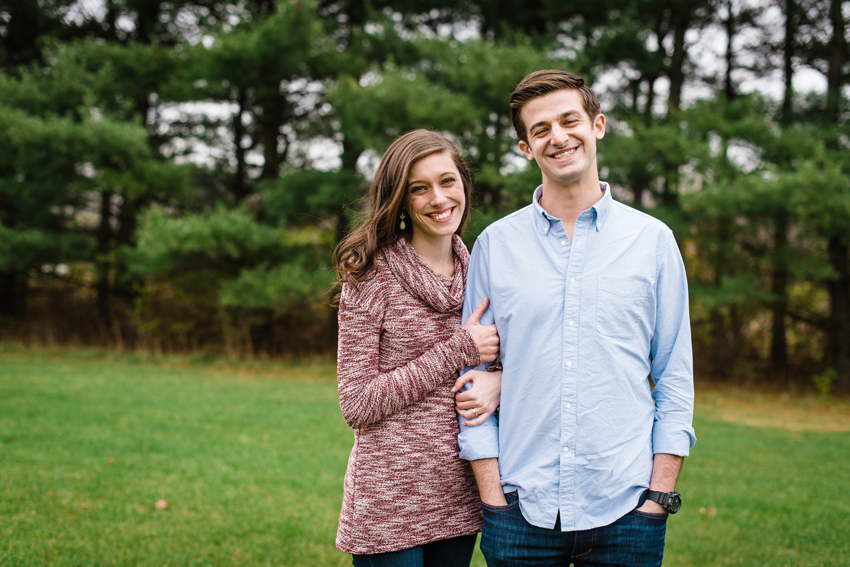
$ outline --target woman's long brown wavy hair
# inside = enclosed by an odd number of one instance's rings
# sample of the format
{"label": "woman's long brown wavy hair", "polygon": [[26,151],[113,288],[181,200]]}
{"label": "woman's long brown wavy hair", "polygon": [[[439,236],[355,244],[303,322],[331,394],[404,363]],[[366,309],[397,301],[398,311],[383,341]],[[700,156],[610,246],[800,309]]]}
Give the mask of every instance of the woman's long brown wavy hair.
{"label": "woman's long brown wavy hair", "polygon": [[466,202],[456,234],[461,235],[470,210],[472,187],[471,175],[467,166],[454,144],[440,133],[419,129],[405,134],[394,141],[383,156],[369,191],[369,203],[365,222],[340,242],[334,251],[333,260],[338,279],[331,291],[331,305],[338,306],[342,284],[347,283],[357,289],[359,284],[374,277],[375,258],[380,249],[395,242],[402,236],[409,240],[412,236],[412,221],[408,220],[404,231],[399,228],[400,214],[406,206],[407,184],[411,168],[418,161],[432,154],[445,152],[451,156],[458,170],[463,184]]}

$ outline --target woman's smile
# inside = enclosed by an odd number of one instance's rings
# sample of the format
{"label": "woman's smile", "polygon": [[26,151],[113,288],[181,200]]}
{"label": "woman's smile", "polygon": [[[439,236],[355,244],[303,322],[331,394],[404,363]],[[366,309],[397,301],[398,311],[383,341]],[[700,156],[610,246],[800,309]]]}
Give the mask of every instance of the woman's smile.
{"label": "woman's smile", "polygon": [[430,217],[435,221],[440,222],[444,222],[449,219],[453,214],[455,210],[455,207],[453,207],[437,212],[426,215]]}
{"label": "woman's smile", "polygon": [[465,194],[462,180],[452,156],[446,152],[438,152],[425,157],[414,163],[410,170],[408,178],[408,196],[405,208],[412,224],[413,232],[412,241],[415,247],[418,241],[429,241],[433,244],[450,238],[458,230],[465,205]]}

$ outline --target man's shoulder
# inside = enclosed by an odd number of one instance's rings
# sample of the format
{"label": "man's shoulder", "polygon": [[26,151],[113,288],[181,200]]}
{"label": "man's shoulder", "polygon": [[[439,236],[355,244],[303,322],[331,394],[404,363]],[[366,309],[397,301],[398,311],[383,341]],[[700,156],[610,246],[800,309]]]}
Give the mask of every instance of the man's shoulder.
{"label": "man's shoulder", "polygon": [[611,209],[611,217],[608,222],[614,221],[615,225],[620,227],[627,226],[642,232],[645,231],[651,231],[661,235],[665,235],[672,232],[670,228],[661,220],[649,214],[618,201],[612,200]]}

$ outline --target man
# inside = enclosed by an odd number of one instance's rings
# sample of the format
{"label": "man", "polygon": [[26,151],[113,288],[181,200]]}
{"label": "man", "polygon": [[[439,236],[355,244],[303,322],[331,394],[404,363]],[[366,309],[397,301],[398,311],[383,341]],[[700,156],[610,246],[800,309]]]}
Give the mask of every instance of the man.
{"label": "man", "polygon": [[[473,248],[464,308],[464,321],[486,296],[491,302],[482,324],[496,323],[501,339],[500,354],[503,370],[500,412],[476,427],[460,426],[460,457],[471,461],[485,512],[481,547],[489,565],[615,565],[644,566],[661,565],[668,512],[676,512],[681,501],[674,490],[682,460],[694,443],[692,359],[686,276],[681,256],[671,231],[660,221],[612,200],[608,185],[599,181],[595,144],[605,135],[606,120],[595,95],[577,75],[549,70],[532,73],[519,84],[511,98],[512,117],[523,155],[539,164],[543,183],[535,190],[532,204],[494,223],[483,232]],[[476,411],[460,411],[463,418],[472,419]]]}

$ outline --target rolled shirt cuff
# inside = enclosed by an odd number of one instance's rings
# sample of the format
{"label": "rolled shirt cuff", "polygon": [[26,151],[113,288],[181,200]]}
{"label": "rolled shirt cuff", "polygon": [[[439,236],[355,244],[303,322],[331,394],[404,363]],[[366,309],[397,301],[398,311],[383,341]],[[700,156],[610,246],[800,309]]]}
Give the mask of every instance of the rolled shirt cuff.
{"label": "rolled shirt cuff", "polygon": [[694,429],[688,424],[663,421],[657,421],[654,425],[652,434],[653,448],[653,454],[665,453],[685,457],[689,455],[689,451],[694,445],[696,441]]}
{"label": "rolled shirt cuff", "polygon": [[460,425],[460,432],[458,436],[458,443],[460,450],[459,455],[461,459],[471,461],[489,458],[499,458],[499,431],[495,414],[489,417],[485,422],[477,426],[468,426]]}

